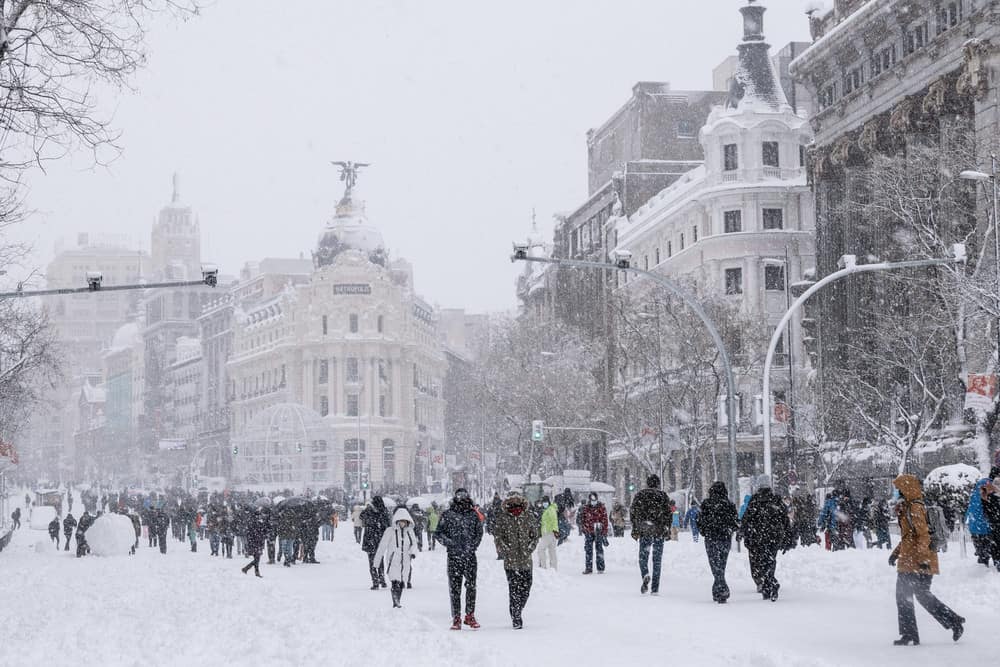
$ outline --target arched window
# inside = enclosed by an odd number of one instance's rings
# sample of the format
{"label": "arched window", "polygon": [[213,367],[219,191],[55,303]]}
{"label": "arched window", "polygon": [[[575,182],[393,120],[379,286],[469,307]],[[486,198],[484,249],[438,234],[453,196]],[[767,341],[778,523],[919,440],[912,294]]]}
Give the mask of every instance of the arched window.
{"label": "arched window", "polygon": [[344,472],[345,482],[349,482],[353,488],[360,488],[362,468],[365,451],[365,441],[362,439],[353,438],[344,440]]}

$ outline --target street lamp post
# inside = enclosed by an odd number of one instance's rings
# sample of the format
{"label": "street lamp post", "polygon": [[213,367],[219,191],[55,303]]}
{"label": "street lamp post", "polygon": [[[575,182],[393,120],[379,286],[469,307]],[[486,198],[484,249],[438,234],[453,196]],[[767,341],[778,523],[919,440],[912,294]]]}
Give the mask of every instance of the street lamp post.
{"label": "street lamp post", "polygon": [[[986,173],[975,170],[968,170],[960,172],[960,178],[980,182],[992,181],[992,220],[995,256],[995,293],[998,311],[1000,311],[1000,224],[998,200],[1000,196],[998,192],[997,169],[998,165],[996,153],[991,153],[991,174]],[[998,365],[1000,363],[1000,313],[995,324],[996,329]]]}
{"label": "street lamp post", "polygon": [[718,330],[699,302],[685,290],[671,280],[661,275],[631,266],[630,261],[631,253],[618,252],[615,264],[578,260],[528,256],[527,246],[519,246],[515,244],[514,253],[510,261],[524,261],[553,264],[561,266],[594,270],[618,270],[644,276],[656,283],[680,299],[693,310],[705,326],[718,350],[726,381],[727,395],[726,405],[728,442],[731,460],[730,494],[733,499],[738,498],[739,492],[738,487],[736,437],[736,411],[735,407],[736,393],[734,376],[727,351]]}
{"label": "street lamp post", "polygon": [[854,274],[936,266],[966,261],[965,248],[963,244],[954,244],[954,257],[946,258],[906,261],[900,262],[885,262],[861,265],[856,264],[856,256],[847,254],[841,258],[842,269],[831,274],[818,281],[797,298],[785,313],[775,329],[769,344],[763,368],[763,392],[764,422],[763,426],[764,454],[764,474],[772,475],[771,436],[770,424],[772,411],[770,389],[770,371],[777,345],[784,329],[788,324],[791,318],[812,295],[827,285],[840,279]]}

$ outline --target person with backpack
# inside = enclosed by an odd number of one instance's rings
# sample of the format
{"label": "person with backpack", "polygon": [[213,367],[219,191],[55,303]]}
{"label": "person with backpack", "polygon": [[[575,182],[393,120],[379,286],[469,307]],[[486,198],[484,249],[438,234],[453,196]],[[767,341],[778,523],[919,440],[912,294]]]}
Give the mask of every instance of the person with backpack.
{"label": "person with backpack", "polygon": [[697,544],[699,537],[699,523],[700,509],[697,501],[692,501],[691,505],[684,517],[684,523],[685,527],[689,528],[692,534],[693,540]]}
{"label": "person with backpack", "polygon": [[627,517],[627,513],[621,502],[615,501],[609,518],[612,528],[614,537],[623,537],[626,525]]}
{"label": "person with backpack", "polygon": [[729,599],[730,591],[724,575],[731,547],[733,533],[738,529],[737,510],[735,506],[728,498],[726,486],[723,482],[717,481],[710,487],[708,497],[702,504],[700,516],[699,529],[705,540],[705,548],[714,580],[712,588],[712,596],[715,603],[724,604]]}
{"label": "person with backpack", "polygon": [[64,551],[69,551],[70,539],[77,525],[77,521],[70,511],[62,522],[64,537],[65,535],[65,546]]}
{"label": "person with backpack", "polygon": [[929,522],[920,481],[912,475],[900,475],[892,481],[902,500],[895,506],[901,534],[900,542],[889,557],[889,564],[897,568],[896,599],[900,638],[894,641],[894,645],[916,645],[920,643],[914,607],[914,597],[944,628],[952,630],[953,641],[958,641],[964,631],[964,619],[937,599],[930,590],[933,576],[939,573],[938,556],[933,546]]}
{"label": "person with backpack", "polygon": [[925,509],[927,516],[930,529],[931,544],[933,549],[937,552],[947,552],[948,544],[950,537],[950,530],[948,526],[947,517],[943,509],[939,504],[925,499]]}
{"label": "person with backpack", "polygon": [[523,629],[522,613],[528,599],[532,585],[532,556],[540,537],[538,521],[529,510],[526,500],[521,495],[513,494],[504,501],[494,523],[494,537],[497,549],[502,559],[508,583],[509,599],[509,609],[514,629]]}
{"label": "person with backpack", "polygon": [[764,600],[777,601],[780,585],[775,576],[777,555],[780,549],[786,551],[791,547],[791,529],[786,507],[781,498],[772,493],[770,476],[762,475],[757,478],[757,490],[752,496],[741,523],[743,538],[748,551],[751,574]]}
{"label": "person with backpack", "polygon": [[[437,539],[447,550],[447,567],[452,617],[452,630],[460,630],[463,622],[474,630],[480,627],[475,617],[478,561],[476,551],[482,539],[483,526],[470,495],[466,489],[461,488],[456,490],[449,509],[443,513],[437,528]],[[461,595],[463,580],[465,585],[465,618],[461,617]]]}
{"label": "person with backpack", "polygon": [[[660,489],[660,478],[654,474],[647,476],[646,488],[639,491],[633,500],[630,510],[632,521],[632,538],[639,543],[639,565],[642,582],[640,593],[658,595],[661,571],[664,542],[669,540],[672,520],[672,504],[668,495]],[[652,577],[650,577],[650,556],[652,556]]]}

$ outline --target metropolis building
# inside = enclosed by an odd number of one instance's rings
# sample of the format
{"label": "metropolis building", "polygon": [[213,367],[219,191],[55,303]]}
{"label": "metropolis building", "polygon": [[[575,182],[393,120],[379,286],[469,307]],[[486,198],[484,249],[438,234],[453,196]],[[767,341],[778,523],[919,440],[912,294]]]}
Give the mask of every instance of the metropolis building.
{"label": "metropolis building", "polygon": [[231,403],[234,482],[252,486],[338,488],[356,492],[366,480],[373,491],[422,485],[430,473],[430,451],[442,448],[444,435],[444,401],[441,388],[447,367],[437,311],[415,294],[411,266],[404,260],[389,261],[380,231],[367,220],[364,204],[354,193],[355,172],[350,172],[345,193],[313,252],[314,270],[305,283],[288,286],[273,297],[234,311],[232,352],[227,365]]}

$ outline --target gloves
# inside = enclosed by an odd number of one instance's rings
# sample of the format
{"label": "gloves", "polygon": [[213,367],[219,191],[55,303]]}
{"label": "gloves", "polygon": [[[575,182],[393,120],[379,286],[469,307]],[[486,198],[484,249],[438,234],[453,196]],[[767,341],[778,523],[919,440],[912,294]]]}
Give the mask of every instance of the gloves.
{"label": "gloves", "polygon": [[923,572],[929,572],[930,570],[930,563],[928,562],[924,562],[919,565],[919,569]]}
{"label": "gloves", "polygon": [[894,552],[889,557],[888,561],[889,565],[894,567],[896,565],[898,558],[898,554]]}
{"label": "gloves", "polygon": [[640,539],[640,535],[638,531],[633,530],[631,533],[631,538],[632,536],[633,540],[637,541]]}

